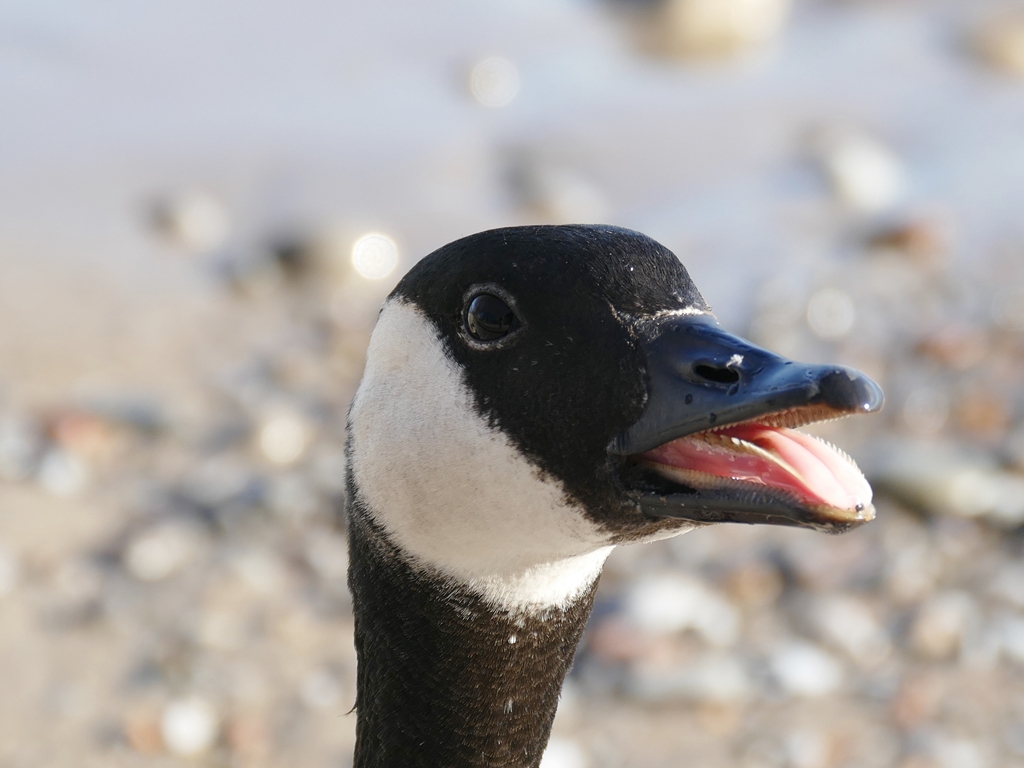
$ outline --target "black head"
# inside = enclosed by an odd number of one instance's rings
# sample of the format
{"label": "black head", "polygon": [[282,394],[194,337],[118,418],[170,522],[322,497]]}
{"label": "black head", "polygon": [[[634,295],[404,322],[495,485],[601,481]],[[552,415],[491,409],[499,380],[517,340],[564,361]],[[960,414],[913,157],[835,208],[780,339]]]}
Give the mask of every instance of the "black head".
{"label": "black head", "polygon": [[[481,415],[507,435],[536,466],[554,478],[597,519],[617,530],[632,524],[652,522],[624,495],[620,477],[621,459],[608,451],[610,443],[639,419],[647,399],[645,351],[635,329],[639,320],[661,313],[711,311],[681,263],[668,249],[640,233],[609,226],[530,226],[487,231],[450,243],[422,260],[401,281],[394,294],[418,306],[438,327],[447,353],[462,368]],[[508,332],[498,334],[501,324],[487,323],[488,317],[505,319]],[[473,333],[486,325],[493,332]]]}

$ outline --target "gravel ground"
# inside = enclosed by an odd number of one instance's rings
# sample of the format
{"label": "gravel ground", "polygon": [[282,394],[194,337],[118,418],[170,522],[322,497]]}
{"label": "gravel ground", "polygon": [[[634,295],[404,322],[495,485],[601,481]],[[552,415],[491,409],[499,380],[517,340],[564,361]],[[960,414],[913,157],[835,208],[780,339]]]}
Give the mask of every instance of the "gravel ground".
{"label": "gravel ground", "polygon": [[[889,401],[883,415],[816,428],[856,457],[876,487],[878,521],[842,537],[779,529],[720,526],[613,555],[560,710],[544,768],[653,768],[686,764],[756,768],[1011,768],[1024,765],[1024,239],[1021,223],[1024,89],[1015,72],[1013,22],[985,23],[987,3],[798,2],[784,34],[748,51],[743,36],[663,40],[647,3],[496,9],[485,44],[468,45],[470,18],[443,25],[409,7],[363,95],[348,58],[330,70],[354,111],[322,115],[342,138],[324,139],[305,100],[279,134],[246,131],[225,116],[256,91],[232,92],[224,112],[187,89],[168,95],[176,121],[162,134],[141,106],[134,124],[151,142],[113,151],[109,115],[94,104],[81,115],[79,158],[31,133],[23,112],[8,127],[24,157],[4,156],[0,186],[0,676],[0,766],[349,766],[353,739],[354,658],[341,503],[343,424],[377,306],[402,270],[433,247],[474,229],[510,223],[598,218],[648,231],[679,252],[729,328],[792,357],[854,364],[884,384]],[[87,24],[75,33],[27,10],[6,51],[57,94],[75,88],[74,69],[52,51],[79,55],[85,73],[129,104],[119,56],[148,73],[154,59]],[[418,85],[422,123],[376,136],[351,114],[387,115],[387,78]],[[399,49],[417,22],[457,43],[448,54],[418,52],[425,73],[411,76]],[[243,62],[263,61],[257,34],[278,19],[272,3],[257,4],[235,52]],[[310,18],[279,34],[324,50]],[[196,44],[194,66],[225,66],[205,37]],[[195,97],[199,128],[190,135],[180,112]],[[292,90],[303,73],[289,70],[267,93]],[[125,20],[144,40],[151,21]],[[28,29],[64,30],[48,42]],[[388,25],[368,11],[359,24]],[[188,22],[195,9],[164,12]]]}

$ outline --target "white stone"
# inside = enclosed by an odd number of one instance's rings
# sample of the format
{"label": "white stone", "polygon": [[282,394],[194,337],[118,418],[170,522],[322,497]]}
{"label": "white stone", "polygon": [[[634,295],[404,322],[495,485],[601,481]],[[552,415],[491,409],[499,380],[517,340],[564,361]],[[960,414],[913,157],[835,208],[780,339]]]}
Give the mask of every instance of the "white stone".
{"label": "white stone", "polygon": [[284,466],[297,462],[305,453],[312,438],[312,430],[306,420],[296,413],[283,411],[271,415],[263,421],[259,433],[259,445],[263,454],[271,463]]}
{"label": "white stone", "polygon": [[712,646],[723,647],[734,645],[738,637],[740,626],[740,613],[727,598],[699,581],[677,572],[643,577],[634,582],[626,595],[625,616],[640,629],[651,633],[662,634],[693,630]]}
{"label": "white stone", "polygon": [[219,726],[217,713],[211,704],[197,697],[172,700],[165,708],[162,715],[160,725],[163,741],[170,752],[180,756],[194,756],[208,751],[214,744],[218,736]]}
{"label": "white stone", "polygon": [[588,768],[590,763],[582,747],[574,740],[562,737],[552,737],[549,742],[540,764],[540,768]]}
{"label": "white stone", "polygon": [[777,651],[770,659],[771,670],[785,691],[795,696],[812,697],[822,696],[838,690],[843,681],[843,669],[839,662],[823,650],[809,643],[801,642],[794,642]]}
{"label": "white stone", "polygon": [[130,540],[123,554],[124,565],[133,576],[143,581],[156,581],[164,579],[181,571],[196,558],[202,545],[202,535],[193,527],[180,522],[172,521],[157,525],[141,532]]}

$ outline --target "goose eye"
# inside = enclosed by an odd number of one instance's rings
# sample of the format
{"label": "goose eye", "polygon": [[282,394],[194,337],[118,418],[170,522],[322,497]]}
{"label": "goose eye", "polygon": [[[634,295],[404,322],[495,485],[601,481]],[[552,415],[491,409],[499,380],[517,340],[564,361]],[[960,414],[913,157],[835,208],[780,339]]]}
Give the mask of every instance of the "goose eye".
{"label": "goose eye", "polygon": [[516,317],[512,309],[502,299],[487,293],[478,295],[471,300],[466,312],[466,326],[471,336],[480,341],[491,341],[504,337],[516,326]]}

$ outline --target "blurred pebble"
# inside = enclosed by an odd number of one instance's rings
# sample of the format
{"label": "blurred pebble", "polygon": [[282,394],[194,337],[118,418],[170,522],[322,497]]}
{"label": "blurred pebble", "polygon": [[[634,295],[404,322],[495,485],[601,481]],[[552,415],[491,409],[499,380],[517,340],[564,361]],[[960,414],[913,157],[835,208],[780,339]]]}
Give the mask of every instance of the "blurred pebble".
{"label": "blurred pebble", "polygon": [[972,740],[940,737],[935,742],[932,748],[932,754],[938,761],[941,768],[989,768],[994,765],[987,755],[988,750]]}
{"label": "blurred pebble", "polygon": [[341,699],[342,693],[340,682],[329,670],[321,668],[310,673],[303,679],[300,692],[303,703],[311,709],[329,709],[337,706]]}
{"label": "blurred pebble", "polygon": [[625,597],[625,616],[642,630],[656,634],[676,633],[685,630],[694,630],[709,644],[720,647],[733,645],[738,637],[740,626],[740,613],[726,598],[695,579],[676,573],[641,577],[631,585]]}
{"label": "blurred pebble", "polygon": [[889,657],[892,649],[888,635],[868,606],[861,600],[851,596],[837,595],[820,599],[809,614],[823,638],[834,646],[841,649],[861,666],[872,667],[879,665]]}
{"label": "blurred pebble", "polygon": [[946,248],[946,243],[943,234],[935,223],[924,221],[913,221],[877,231],[867,239],[867,249],[874,255],[894,254],[908,259],[920,266],[934,269],[943,265]]}
{"label": "blurred pebble", "polygon": [[843,670],[838,661],[825,651],[809,643],[803,642],[792,642],[774,653],[770,659],[770,667],[775,678],[786,692],[794,696],[813,697],[821,696],[838,690],[843,681]]}
{"label": "blurred pebble", "polygon": [[540,764],[540,768],[588,768],[590,763],[582,747],[575,740],[557,736],[550,739]]}
{"label": "blurred pebble", "polygon": [[580,173],[572,169],[551,164],[540,158],[523,157],[517,160],[510,177],[513,191],[521,204],[553,223],[596,223],[605,219],[609,212],[609,205],[600,189]]}
{"label": "blurred pebble", "polygon": [[852,207],[868,213],[879,212],[891,207],[902,198],[907,184],[905,171],[901,162],[892,151],[867,134],[847,128],[827,128],[816,133],[812,138],[812,148],[839,198]]}
{"label": "blurred pebble", "polygon": [[289,412],[281,412],[269,416],[261,425],[258,436],[259,446],[265,458],[274,464],[283,466],[293,464],[303,457],[312,439],[312,429],[306,420],[298,414]]}
{"label": "blurred pebble", "polygon": [[794,768],[828,768],[832,763],[833,746],[827,734],[816,730],[802,729],[793,732],[786,737],[785,744],[785,749],[790,765]]}
{"label": "blurred pebble", "polygon": [[16,587],[18,583],[21,570],[19,560],[15,553],[7,548],[0,544],[0,597],[10,594]]}
{"label": "blurred pebble", "polygon": [[248,586],[258,593],[269,595],[280,594],[284,589],[288,580],[288,575],[283,563],[273,552],[265,550],[250,550],[237,552],[230,561],[234,570]]}
{"label": "blurred pebble", "polygon": [[936,716],[941,708],[948,689],[947,684],[942,676],[933,672],[909,674],[901,684],[892,702],[893,714],[898,724],[904,728],[913,729]]}
{"label": "blurred pebble", "polygon": [[1007,73],[1018,76],[1024,76],[1024,8],[1019,7],[1009,7],[1003,13],[998,13],[984,23],[975,31],[974,38],[975,47],[982,57],[992,66]]}
{"label": "blurred pebble", "polygon": [[986,330],[976,327],[950,325],[931,335],[918,344],[915,350],[917,353],[936,361],[949,368],[961,371],[975,367],[983,361],[988,353],[989,342]]}
{"label": "blurred pebble", "polygon": [[1024,617],[1017,615],[1005,616],[1000,628],[1001,642],[1003,650],[1007,657],[1024,666]]}
{"label": "blurred pebble", "polygon": [[1014,527],[1024,522],[1024,477],[996,469],[987,458],[968,455],[955,445],[930,441],[878,440],[867,473],[870,480],[881,488],[912,505],[941,514],[963,517],[984,517],[1001,526]]}
{"label": "blurred pebble", "polygon": [[317,487],[323,492],[328,494],[339,495],[344,493],[346,489],[346,471],[347,461],[343,450],[339,448],[328,447],[327,449],[319,451],[312,459],[310,466],[310,475]]}
{"label": "blurred pebble", "polygon": [[197,697],[172,700],[164,709],[160,722],[160,729],[163,740],[168,750],[174,754],[185,757],[198,755],[208,751],[215,743],[219,730],[218,715],[210,703]]}
{"label": "blurred pebble", "polygon": [[123,555],[123,562],[127,570],[136,578],[142,581],[158,581],[178,573],[197,558],[203,545],[203,537],[194,527],[175,521],[169,521],[144,530],[132,537],[125,548]]}
{"label": "blurred pebble", "polygon": [[132,748],[145,755],[153,755],[162,752],[164,748],[164,741],[161,732],[160,718],[154,713],[147,710],[134,711],[126,717],[124,725],[125,736]]}
{"label": "blurred pebble", "polygon": [[399,254],[397,245],[393,239],[387,235],[375,232],[371,232],[363,235],[356,240],[352,247],[351,254],[351,262],[356,272],[361,276],[370,280],[378,280],[386,277],[394,271],[399,261]]}
{"label": "blurred pebble", "polygon": [[950,410],[950,405],[948,396],[943,388],[928,386],[922,386],[910,392],[904,401],[900,414],[902,422],[913,434],[924,437],[932,436],[941,432],[948,422]]}
{"label": "blurred pebble", "polygon": [[957,424],[966,433],[978,437],[999,438],[1005,436],[1008,429],[1011,416],[1011,407],[1004,396],[983,386],[977,386],[959,394],[956,405]]}
{"label": "blurred pebble", "polygon": [[469,78],[469,90],[474,99],[484,107],[499,108],[507,106],[515,99],[519,92],[521,84],[518,68],[512,61],[498,56],[493,56],[482,59],[471,67]]}
{"label": "blurred pebble", "polygon": [[95,599],[101,595],[103,584],[102,573],[95,564],[87,560],[79,558],[74,558],[61,564],[55,575],[55,581],[57,588],[64,597],[77,601],[83,601]]}
{"label": "blurred pebble", "polygon": [[762,560],[756,560],[731,570],[726,579],[726,587],[730,596],[745,607],[756,608],[768,606],[774,603],[782,593],[784,586],[784,580],[778,568],[771,564]]}
{"label": "blurred pebble", "polygon": [[855,308],[852,298],[845,292],[839,289],[827,288],[818,291],[812,295],[808,303],[806,315],[808,324],[812,331],[822,339],[833,340],[845,337],[853,328],[856,318]]}
{"label": "blurred pebble", "polygon": [[660,702],[676,700],[724,703],[744,701],[750,697],[753,688],[750,677],[741,662],[733,656],[716,653],[700,657],[684,664],[667,666],[642,660],[632,666],[627,688],[628,694],[647,702]]}
{"label": "blurred pebble", "polygon": [[999,286],[992,296],[990,312],[992,320],[1003,329],[1014,332],[1024,332],[1024,288],[1017,285]]}
{"label": "blurred pebble", "polygon": [[270,752],[271,744],[271,736],[265,718],[255,714],[246,714],[233,717],[227,725],[226,734],[228,745],[233,753],[244,758],[255,760],[263,758]]}
{"label": "blurred pebble", "polygon": [[304,520],[314,515],[319,506],[319,499],[304,477],[295,473],[290,473],[271,479],[267,500],[270,507],[274,512],[283,518],[298,521]]}
{"label": "blurred pebble", "polygon": [[42,437],[35,423],[26,418],[6,417],[0,420],[0,479],[14,481],[26,480],[32,473],[42,448]]}
{"label": "blurred pebble", "polygon": [[771,41],[782,31],[790,10],[790,0],[666,0],[659,22],[668,52],[678,55],[697,58],[716,58],[742,53]]}
{"label": "blurred pebble", "polygon": [[1011,563],[1013,564],[1003,564],[994,576],[990,584],[989,589],[992,594],[1001,598],[1020,608],[1024,608],[1024,564]]}
{"label": "blurred pebble", "polygon": [[60,448],[51,448],[44,455],[36,471],[36,478],[39,484],[46,492],[59,497],[72,497],[77,495],[85,489],[89,479],[89,471],[83,460],[76,455]]}
{"label": "blurred pebble", "polygon": [[306,559],[320,578],[329,583],[344,584],[347,574],[349,559],[347,542],[345,538],[330,530],[324,529],[313,529],[308,534],[306,539],[305,554]]}
{"label": "blurred pebble", "polygon": [[89,463],[93,463],[109,459],[115,450],[116,436],[113,424],[100,416],[81,410],[67,409],[50,418],[48,429],[54,442],[58,445]]}
{"label": "blurred pebble", "polygon": [[157,231],[175,245],[190,251],[200,253],[213,250],[225,242],[230,228],[228,215],[222,203],[214,196],[200,189],[168,195],[158,200],[152,207],[152,223]]}
{"label": "blurred pebble", "polygon": [[973,602],[969,596],[964,593],[944,593],[930,598],[920,608],[909,633],[909,641],[914,651],[924,658],[938,660],[950,658],[959,651],[967,630],[968,624],[974,617],[976,610]]}

